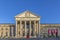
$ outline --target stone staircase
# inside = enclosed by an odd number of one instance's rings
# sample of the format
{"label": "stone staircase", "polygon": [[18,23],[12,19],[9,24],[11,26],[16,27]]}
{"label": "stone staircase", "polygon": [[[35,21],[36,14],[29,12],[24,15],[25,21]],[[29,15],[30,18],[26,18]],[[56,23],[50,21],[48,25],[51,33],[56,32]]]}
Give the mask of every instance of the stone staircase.
{"label": "stone staircase", "polygon": [[4,39],[0,39],[1,40],[40,40],[40,38],[2,38]]}
{"label": "stone staircase", "polygon": [[60,40],[60,38],[0,38],[0,40]]}

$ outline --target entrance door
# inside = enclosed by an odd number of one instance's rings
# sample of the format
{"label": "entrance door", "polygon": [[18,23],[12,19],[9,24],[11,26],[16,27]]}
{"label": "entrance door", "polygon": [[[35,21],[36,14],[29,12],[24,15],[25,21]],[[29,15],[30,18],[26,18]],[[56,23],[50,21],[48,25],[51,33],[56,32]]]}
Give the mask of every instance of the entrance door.
{"label": "entrance door", "polygon": [[30,29],[30,25],[28,20],[26,24],[27,28],[27,34],[26,38],[29,38]]}

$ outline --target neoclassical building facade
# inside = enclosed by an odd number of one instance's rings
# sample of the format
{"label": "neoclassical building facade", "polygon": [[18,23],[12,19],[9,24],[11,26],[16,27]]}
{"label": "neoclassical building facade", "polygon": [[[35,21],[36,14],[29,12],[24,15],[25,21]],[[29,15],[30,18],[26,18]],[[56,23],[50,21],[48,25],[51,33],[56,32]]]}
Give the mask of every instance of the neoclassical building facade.
{"label": "neoclassical building facade", "polygon": [[40,16],[38,16],[35,14],[29,11],[24,11],[26,12],[23,12],[15,16],[15,18],[16,24],[0,24],[0,38],[35,38],[43,36],[48,37],[54,36],[55,37],[60,36],[60,24],[40,24]]}
{"label": "neoclassical building facade", "polygon": [[22,13],[15,16],[16,24],[16,37],[17,37],[21,38],[19,37],[27,38],[25,37],[30,38],[37,38],[35,37],[40,36],[40,28],[39,23],[40,25],[39,21],[40,23],[40,17],[36,15],[31,13],[32,12],[26,11]]}

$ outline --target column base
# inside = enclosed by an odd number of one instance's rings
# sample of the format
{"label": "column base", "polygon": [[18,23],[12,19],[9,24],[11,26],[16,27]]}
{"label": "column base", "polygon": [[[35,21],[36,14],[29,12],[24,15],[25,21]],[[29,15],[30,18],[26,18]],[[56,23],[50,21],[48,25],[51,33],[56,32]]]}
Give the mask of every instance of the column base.
{"label": "column base", "polygon": [[35,36],[28,36],[30,37],[24,36],[24,38],[38,38]]}
{"label": "column base", "polygon": [[36,36],[32,36],[29,38],[38,38]]}

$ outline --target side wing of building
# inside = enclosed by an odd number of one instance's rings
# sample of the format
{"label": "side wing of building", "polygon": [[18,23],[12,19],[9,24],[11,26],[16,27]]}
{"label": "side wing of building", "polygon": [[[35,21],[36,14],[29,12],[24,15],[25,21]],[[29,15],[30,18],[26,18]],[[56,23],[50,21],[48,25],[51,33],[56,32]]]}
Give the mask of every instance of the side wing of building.
{"label": "side wing of building", "polygon": [[40,24],[40,35],[47,36],[45,37],[51,36],[55,36],[53,37],[60,36],[60,24]]}
{"label": "side wing of building", "polygon": [[0,24],[0,38],[4,38],[13,37],[15,36],[15,25],[13,24]]}

